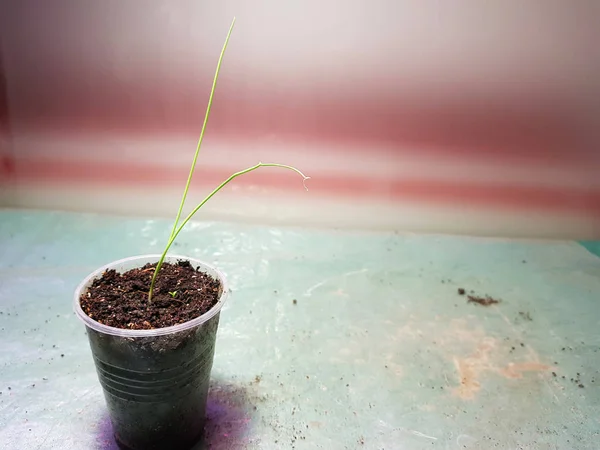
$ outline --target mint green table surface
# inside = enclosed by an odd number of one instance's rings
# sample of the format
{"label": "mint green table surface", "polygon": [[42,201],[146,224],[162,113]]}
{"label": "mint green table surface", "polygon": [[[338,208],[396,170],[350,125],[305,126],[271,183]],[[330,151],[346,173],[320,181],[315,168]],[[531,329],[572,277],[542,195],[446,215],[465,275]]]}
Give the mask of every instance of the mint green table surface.
{"label": "mint green table surface", "polygon": [[[600,449],[600,258],[575,242],[531,242],[401,234],[376,234],[279,228],[195,222],[182,233],[172,253],[193,256],[215,265],[227,274],[233,294],[222,313],[212,379],[205,441],[197,448],[236,449]],[[116,449],[83,326],[72,312],[72,291],[83,277],[101,265],[126,256],[160,252],[170,230],[170,221],[59,213],[4,210],[0,216],[0,449]],[[460,288],[503,300],[489,308],[470,303],[456,292]]]}

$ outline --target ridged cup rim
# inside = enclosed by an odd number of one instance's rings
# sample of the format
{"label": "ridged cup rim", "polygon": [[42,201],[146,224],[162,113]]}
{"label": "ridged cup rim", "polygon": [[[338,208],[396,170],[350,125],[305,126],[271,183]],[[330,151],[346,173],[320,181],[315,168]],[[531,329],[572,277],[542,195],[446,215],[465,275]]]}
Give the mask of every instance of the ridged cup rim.
{"label": "ridged cup rim", "polygon": [[[191,257],[176,255],[168,255],[164,261],[172,263],[183,260],[188,261],[196,268],[203,272],[216,278],[221,282],[222,292],[216,304],[208,311],[202,315],[187,322],[173,326],[148,330],[131,330],[114,327],[102,324],[89,317],[82,309],[80,303],[81,296],[94,280],[101,277],[106,270],[113,269],[119,272],[118,268],[125,264],[131,265],[136,260],[140,261],[140,267],[149,262],[158,262],[161,255],[150,254],[129,257],[114,261],[99,268],[89,274],[77,287],[74,293],[74,310],[79,319],[88,327],[96,331],[114,336],[129,337],[154,337],[181,332],[201,325],[209,320],[219,313],[228,297],[229,293],[225,276],[217,269],[209,264]],[[131,269],[139,266],[132,265]]]}

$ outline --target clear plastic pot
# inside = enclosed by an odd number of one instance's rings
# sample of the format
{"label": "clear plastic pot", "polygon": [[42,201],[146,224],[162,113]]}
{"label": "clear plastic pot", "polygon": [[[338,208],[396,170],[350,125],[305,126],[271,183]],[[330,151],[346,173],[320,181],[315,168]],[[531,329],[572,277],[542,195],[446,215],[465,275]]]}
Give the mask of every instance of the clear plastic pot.
{"label": "clear plastic pot", "polygon": [[219,280],[222,286],[218,303],[204,315],[180,325],[152,330],[129,330],[111,327],[98,323],[83,312],[79,300],[94,280],[100,277],[108,269],[114,269],[120,273],[152,263],[157,263],[161,255],[144,255],[119,260],[98,269],[85,278],[74,293],[74,308],[77,315],[85,324],[99,380],[103,389],[116,440],[121,447],[133,450],[144,449],[188,449],[201,437],[204,424],[209,382],[213,361],[220,311],[228,296],[228,290],[224,275],[209,265],[195,259],[181,256],[168,256],[164,262],[175,263],[180,260],[188,260],[195,267]]}

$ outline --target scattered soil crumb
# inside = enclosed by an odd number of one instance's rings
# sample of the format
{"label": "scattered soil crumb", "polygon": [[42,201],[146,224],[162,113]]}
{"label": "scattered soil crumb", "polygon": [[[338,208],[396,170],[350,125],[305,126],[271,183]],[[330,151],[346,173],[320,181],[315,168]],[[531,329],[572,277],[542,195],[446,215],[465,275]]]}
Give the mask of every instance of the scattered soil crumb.
{"label": "scattered soil crumb", "polygon": [[491,305],[500,303],[500,300],[495,299],[489,296],[483,297],[479,297],[471,295],[470,296],[469,294],[467,303],[475,303],[484,306],[489,306]]}
{"label": "scattered soil crumb", "polygon": [[532,321],[532,318],[529,312],[525,312],[521,311],[522,312],[519,312],[520,317],[528,321]]}
{"label": "scattered soil crumb", "polygon": [[292,303],[295,305],[297,304],[297,299],[293,299]]}
{"label": "scattered soil crumb", "polygon": [[254,380],[256,384],[257,383],[260,383],[262,379],[263,378],[259,375],[256,375]]}
{"label": "scattered soil crumb", "polygon": [[466,293],[465,289],[461,288],[458,289],[458,294],[461,295],[465,295],[465,291]]}

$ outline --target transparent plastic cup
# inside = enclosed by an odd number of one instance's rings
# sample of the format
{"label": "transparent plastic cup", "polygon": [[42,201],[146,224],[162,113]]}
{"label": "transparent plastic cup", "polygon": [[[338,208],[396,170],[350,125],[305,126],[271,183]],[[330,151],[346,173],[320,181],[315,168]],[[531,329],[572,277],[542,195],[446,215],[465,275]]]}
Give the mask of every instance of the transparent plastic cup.
{"label": "transparent plastic cup", "polygon": [[92,319],[82,311],[79,300],[94,280],[100,277],[107,269],[114,269],[120,273],[152,263],[157,263],[161,255],[142,255],[119,260],[98,269],[86,277],[77,288],[74,295],[74,310],[85,325],[99,380],[103,389],[116,440],[120,447],[133,450],[144,449],[189,449],[200,439],[204,424],[210,375],[212,368],[220,311],[229,294],[224,275],[206,263],[185,256],[168,256],[164,262],[175,263],[181,260],[187,260],[195,267],[220,281],[222,288],[217,304],[205,314],[183,324],[169,327],[149,330],[128,330],[103,325]]}

